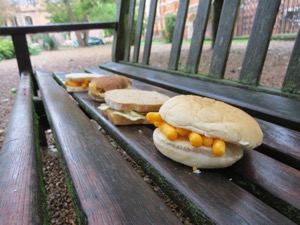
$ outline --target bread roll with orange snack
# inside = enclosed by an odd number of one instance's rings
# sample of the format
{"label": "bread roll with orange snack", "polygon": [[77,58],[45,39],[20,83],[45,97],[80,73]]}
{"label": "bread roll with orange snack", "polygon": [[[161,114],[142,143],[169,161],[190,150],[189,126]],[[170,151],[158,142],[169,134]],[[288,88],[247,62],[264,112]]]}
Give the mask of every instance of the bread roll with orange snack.
{"label": "bread roll with orange snack", "polygon": [[161,153],[173,160],[188,166],[195,167],[203,169],[228,167],[240,159],[243,155],[244,149],[248,148],[251,149],[261,145],[263,138],[263,134],[261,129],[255,119],[242,110],[220,101],[193,95],[178,95],[166,101],[162,106],[158,112],[151,112],[146,115],[146,119],[157,127],[153,134],[154,144]]}

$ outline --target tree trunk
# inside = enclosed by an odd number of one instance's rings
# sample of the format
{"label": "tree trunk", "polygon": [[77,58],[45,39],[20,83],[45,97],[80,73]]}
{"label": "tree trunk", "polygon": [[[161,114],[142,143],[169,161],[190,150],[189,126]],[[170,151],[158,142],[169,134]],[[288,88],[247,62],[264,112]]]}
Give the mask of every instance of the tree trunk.
{"label": "tree trunk", "polygon": [[[75,23],[78,22],[72,10],[69,0],[63,0],[64,4],[65,4],[68,15],[70,19],[71,23]],[[87,46],[83,39],[82,35],[81,37],[81,32],[79,31],[75,31],[75,33],[79,46],[83,47],[86,46]]]}

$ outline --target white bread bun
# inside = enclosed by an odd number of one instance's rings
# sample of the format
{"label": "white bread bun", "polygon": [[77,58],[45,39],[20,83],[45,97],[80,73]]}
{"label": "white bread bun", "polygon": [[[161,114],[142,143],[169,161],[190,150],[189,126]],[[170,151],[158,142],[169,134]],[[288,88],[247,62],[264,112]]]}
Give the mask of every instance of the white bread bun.
{"label": "white bread bun", "polygon": [[105,75],[107,76],[103,76],[92,79],[89,84],[88,93],[94,100],[102,102],[104,101],[105,92],[110,90],[117,89],[127,89],[131,88],[131,83],[132,83],[131,79],[128,78],[124,76],[116,75]]}
{"label": "white bread bun", "polygon": [[219,157],[213,155],[211,148],[202,146],[197,148],[193,147],[188,140],[183,138],[179,138],[174,141],[170,141],[160,130],[159,127],[154,130],[153,137],[154,143],[157,148],[162,154],[171,159],[184,165],[193,167],[194,166],[200,169],[225,168],[231,165],[240,159],[243,155],[243,147],[232,144],[227,144],[225,154]]}
{"label": "white bread bun", "polygon": [[67,80],[81,81],[84,80],[92,80],[92,79],[97,77],[104,76],[104,75],[99,74],[83,73],[69,73],[71,74],[66,74],[65,77]]}
{"label": "white bread bun", "polygon": [[105,93],[105,102],[113,109],[121,111],[135,111],[141,113],[145,113],[153,111],[153,112],[157,112],[165,101],[169,99],[169,97],[160,93],[153,91],[149,91],[129,89],[116,89],[114,90],[110,90]]}
{"label": "white bread bun", "polygon": [[254,148],[262,143],[263,135],[262,131],[255,119],[243,111],[226,103],[203,97],[191,95],[181,95],[171,98],[163,104],[159,111],[162,118],[168,123],[176,127],[182,128],[202,134],[208,137],[220,138],[227,143],[232,143],[247,148]]}
{"label": "white bread bun", "polygon": [[66,86],[67,93],[68,92],[84,92],[88,91],[88,87],[80,87],[82,86],[78,87]]}

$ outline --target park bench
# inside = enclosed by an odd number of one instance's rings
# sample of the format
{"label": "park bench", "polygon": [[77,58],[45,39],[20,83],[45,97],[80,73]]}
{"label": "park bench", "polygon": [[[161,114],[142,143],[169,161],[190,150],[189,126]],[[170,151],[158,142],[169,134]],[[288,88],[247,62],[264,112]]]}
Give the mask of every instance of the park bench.
{"label": "park bench", "polygon": [[[18,204],[30,211],[17,210],[14,217],[4,217],[3,221],[13,223],[18,217],[24,219],[24,225],[33,221],[45,221],[45,215],[37,212],[42,201],[43,192],[40,181],[38,164],[37,150],[35,144],[41,135],[24,135],[17,139],[11,138],[23,133],[22,129],[14,128],[23,125],[29,130],[26,134],[33,133],[37,124],[33,115],[32,105],[37,112],[41,124],[44,113],[54,134],[68,180],[69,188],[74,200],[80,222],[92,224],[176,224],[180,222],[133,170],[120,156],[104,135],[93,126],[90,120],[94,120],[114,139],[116,143],[130,155],[168,196],[190,217],[194,224],[300,224],[300,218],[300,94],[300,31],[298,32],[281,89],[266,88],[259,85],[260,79],[280,1],[259,1],[238,81],[229,81],[223,77],[232,40],[235,21],[238,12],[240,0],[224,1],[209,71],[206,76],[198,74],[199,63],[211,4],[209,0],[201,0],[198,6],[191,46],[185,68],[179,67],[179,61],[189,1],[180,1],[175,24],[175,29],[167,68],[159,68],[154,65],[149,65],[154,23],[156,15],[157,1],[151,1],[147,22],[143,55],[140,56],[140,52],[145,5],[145,1],[141,0],[138,7],[134,44],[132,47],[130,41],[134,21],[135,1],[119,1],[116,21],[104,23],[67,24],[32,27],[8,28],[0,28],[0,35],[11,35],[14,43],[20,74],[22,74],[11,122],[7,132],[6,141],[0,155],[0,163],[2,176],[0,186],[7,188],[7,182],[12,182],[16,188],[10,191],[19,190],[17,182],[27,179],[20,193],[30,197]],[[81,69],[85,72],[107,74],[115,73],[124,75],[133,79],[133,88],[145,90],[154,90],[172,96],[180,94],[191,94],[209,97],[226,102],[244,110],[254,117],[260,125],[264,134],[263,144],[253,150],[246,150],[242,159],[232,166],[224,169],[202,170],[200,174],[194,174],[190,168],[169,160],[157,151],[152,141],[153,125],[114,126],[98,109],[99,103],[90,99],[87,93],[67,93],[64,88],[65,72],[32,70],[26,39],[26,35],[31,33],[56,32],[90,29],[108,29],[115,29],[112,56],[113,61]],[[18,177],[5,171],[16,171],[10,164],[20,169],[20,161],[5,162],[16,158],[13,154],[5,153],[22,146],[24,142],[29,143],[26,147],[27,157],[22,161],[26,167]],[[10,192],[10,195],[1,193],[0,209],[1,221],[7,206],[11,206],[20,198]],[[22,124],[17,123],[18,117],[16,112],[27,116]],[[32,79],[32,89],[33,103],[30,97],[31,87],[27,81]],[[22,87],[26,89],[26,100],[17,100],[23,98]]]}

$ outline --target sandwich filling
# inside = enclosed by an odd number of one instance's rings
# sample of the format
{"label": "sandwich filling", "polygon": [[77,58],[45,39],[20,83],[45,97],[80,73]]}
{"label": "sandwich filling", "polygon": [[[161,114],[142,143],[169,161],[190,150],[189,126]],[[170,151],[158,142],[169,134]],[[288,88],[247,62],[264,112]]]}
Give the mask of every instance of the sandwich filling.
{"label": "sandwich filling", "polygon": [[179,140],[188,140],[191,145],[196,148],[201,147],[211,148],[213,155],[218,156],[218,157],[224,155],[226,149],[226,145],[225,141],[224,141],[219,138],[215,138],[206,136],[183,128],[175,127],[169,124],[161,118],[160,114],[157,112],[151,112],[146,115],[146,119],[155,126],[159,128],[162,133],[171,141]]}
{"label": "sandwich filling", "polygon": [[65,86],[74,87],[80,87],[87,88],[89,84],[90,80],[84,80],[78,81],[72,80],[68,80],[65,82]]}
{"label": "sandwich filling", "polygon": [[115,110],[111,108],[108,104],[104,103],[97,108],[101,110],[101,111],[112,110],[112,114],[120,116],[132,121],[143,120],[146,118],[145,115],[134,111],[127,111],[129,112]]}

